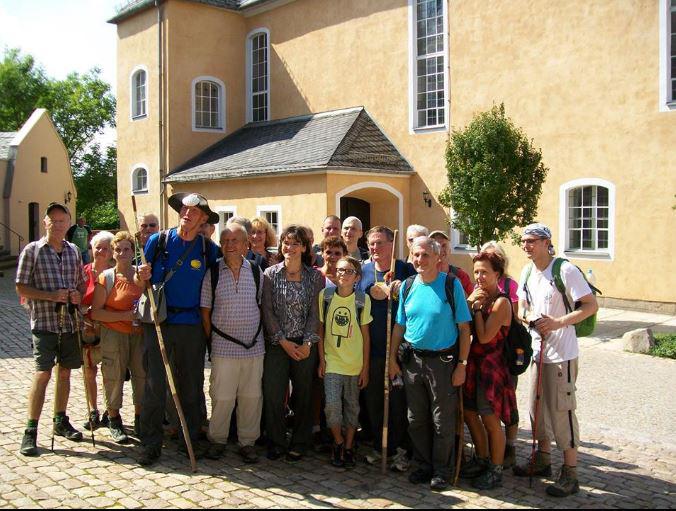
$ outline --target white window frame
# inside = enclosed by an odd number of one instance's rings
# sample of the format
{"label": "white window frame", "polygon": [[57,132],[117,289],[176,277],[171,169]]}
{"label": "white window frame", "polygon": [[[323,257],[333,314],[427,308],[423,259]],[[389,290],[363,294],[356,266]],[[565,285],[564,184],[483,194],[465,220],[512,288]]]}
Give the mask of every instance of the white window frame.
{"label": "white window frame", "polygon": [[279,240],[279,238],[283,229],[282,210],[281,205],[262,205],[256,207],[256,216],[259,217],[266,218],[264,213],[271,212],[277,212],[278,225],[276,230],[276,235]]}
{"label": "white window frame", "polygon": [[[132,195],[139,195],[148,194],[150,189],[150,184],[149,173],[147,165],[142,163],[138,163],[132,166],[131,175],[131,191]],[[146,188],[138,190],[135,189],[137,174],[139,170],[144,170],[146,174]]]}
{"label": "white window frame", "polygon": [[[559,251],[563,252],[566,257],[573,259],[581,259],[614,260],[615,236],[616,188],[614,184],[606,180],[598,178],[581,178],[564,183],[560,186],[559,203],[559,228],[558,245]],[[608,248],[600,250],[569,250],[568,211],[568,199],[570,190],[575,188],[590,186],[605,187],[608,191]]]}
{"label": "white window frame", "polygon": [[266,33],[267,47],[267,59],[266,63],[267,83],[267,110],[266,121],[271,120],[271,76],[270,71],[271,53],[270,30],[264,27],[260,27],[249,32],[246,39],[245,71],[246,81],[246,116],[247,122],[253,122],[253,103],[252,80],[252,62],[253,38],[262,33]]}
{"label": "white window frame", "polygon": [[[149,89],[149,74],[146,65],[139,65],[133,69],[130,75],[130,120],[135,121],[148,118],[149,106],[148,96]],[[137,92],[135,84],[135,76],[141,72],[145,73],[145,91],[144,106],[145,112],[142,114],[135,114],[135,108],[137,101]]]}
{"label": "white window frame", "polygon": [[220,240],[220,236],[223,229],[227,221],[225,219],[223,214],[228,213],[232,214],[232,217],[237,216],[237,206],[218,206],[213,209],[219,215],[219,221],[216,227],[216,232],[219,240]]}
{"label": "white window frame", "polygon": [[[226,131],[226,96],[225,85],[223,81],[213,76],[198,76],[191,82],[191,124],[193,132],[201,132],[222,133]],[[195,115],[196,113],[196,105],[195,88],[198,83],[206,81],[212,82],[218,86],[218,105],[219,127],[213,128],[197,127]]]}
{"label": "white window frame", "polygon": [[672,80],[676,79],[676,76],[672,76],[671,69],[671,53],[673,49],[671,46],[671,35],[672,31],[676,31],[676,27],[671,27],[671,16],[672,4],[671,0],[659,0],[659,35],[660,57],[659,62],[660,72],[659,93],[660,111],[664,112],[671,111],[676,111],[676,97],[672,97]]}
{"label": "white window frame", "polygon": [[417,0],[408,0],[409,30],[409,133],[414,134],[433,133],[443,131],[447,131],[450,124],[450,99],[449,44],[448,37],[449,31],[448,2],[444,0],[442,4],[444,23],[443,42],[443,55],[437,54],[435,55],[444,57],[444,123],[433,126],[429,126],[419,127],[417,119],[417,59]]}
{"label": "white window frame", "polygon": [[[450,244],[451,254],[477,254],[476,247],[468,244],[462,244],[461,241],[462,232],[451,225],[449,227],[450,240]],[[456,214],[451,208],[449,211],[449,218],[454,219]]]}

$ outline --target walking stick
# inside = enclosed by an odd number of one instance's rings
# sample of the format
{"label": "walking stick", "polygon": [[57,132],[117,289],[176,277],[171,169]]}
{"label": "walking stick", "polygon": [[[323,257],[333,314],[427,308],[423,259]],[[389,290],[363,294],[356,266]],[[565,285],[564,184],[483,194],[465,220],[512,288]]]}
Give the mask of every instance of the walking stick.
{"label": "walking stick", "polygon": [[[55,367],[56,371],[53,408],[53,420],[54,422],[58,411],[60,376],[60,352],[63,330],[65,322],[66,304],[61,303],[57,303],[56,308],[58,315],[58,328],[57,341],[56,362]],[[54,452],[54,427],[57,425],[54,423],[52,428],[51,445],[51,451]]]}
{"label": "walking stick", "polygon": [[[389,413],[389,367],[391,336],[391,316],[392,296],[390,291],[388,296],[387,305],[386,343],[384,382],[384,404],[383,419],[381,469],[382,474],[386,475],[387,465],[388,431]],[[396,229],[393,234],[393,245],[390,268],[390,283],[394,280],[396,259],[395,256],[397,236],[398,231]]]}
{"label": "walking stick", "polygon": [[459,389],[459,403],[457,424],[456,431],[456,455],[455,472],[453,485],[457,486],[462,458],[464,449],[464,413],[463,390],[462,385]]}
{"label": "walking stick", "polygon": [[83,340],[79,315],[79,308],[73,304],[69,304],[69,308],[71,313],[74,318],[76,331],[77,333],[80,356],[83,360],[82,374],[85,393],[85,397],[87,405],[88,421],[89,421],[92,445],[95,448],[94,428],[91,414],[90,395],[85,373],[85,368]]}
{"label": "walking stick", "polygon": [[540,354],[538,368],[538,374],[536,392],[536,402],[534,420],[532,431],[532,444],[531,455],[529,463],[529,487],[532,487],[532,482],[534,467],[536,447],[537,428],[541,401],[541,391],[544,356],[544,344],[545,342],[544,337],[541,337]]}
{"label": "walking stick", "polygon": [[[191,465],[192,472],[196,472],[197,470],[195,457],[191,440],[184,414],[177,392],[171,368],[166,351],[160,324],[157,314],[157,307],[150,283],[146,281],[146,288],[151,307],[152,316],[156,331],[159,346],[165,370],[165,373],[177,412],[188,452]],[[138,224],[138,218],[135,197],[131,196],[136,232],[136,238],[140,241],[140,232]],[[140,251],[141,261],[143,265],[147,264],[144,251],[142,248]]]}

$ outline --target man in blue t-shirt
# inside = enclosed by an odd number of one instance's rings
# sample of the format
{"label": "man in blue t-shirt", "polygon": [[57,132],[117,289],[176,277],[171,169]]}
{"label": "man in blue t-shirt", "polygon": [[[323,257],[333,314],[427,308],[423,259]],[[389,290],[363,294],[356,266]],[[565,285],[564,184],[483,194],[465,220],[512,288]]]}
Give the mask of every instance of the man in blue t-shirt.
{"label": "man in blue t-shirt", "polygon": [[[213,224],[219,221],[218,215],[210,210],[207,200],[199,194],[176,193],[169,198],[169,205],[180,214],[179,226],[167,231],[161,247],[159,242],[164,233],[152,234],[145,247],[146,265],[140,266],[138,278],[143,286],[148,280],[155,285],[164,281],[165,298],[167,306],[167,318],[161,325],[164,342],[168,358],[173,361],[177,377],[175,381],[191,439],[197,440],[201,429],[202,421],[201,405],[203,389],[206,337],[202,325],[200,311],[201,286],[205,273],[218,257],[218,248],[212,241],[205,238],[200,234],[201,225],[206,222]],[[162,422],[164,418],[166,399],[166,376],[154,324],[144,324],[144,337],[147,366],[146,382],[141,414],[141,442],[143,451],[139,459],[140,465],[151,465],[160,457],[163,435]]]}
{"label": "man in blue t-shirt", "polygon": [[[393,297],[398,295],[399,286],[406,278],[416,273],[412,265],[396,259],[394,277],[386,282],[385,278],[390,272],[391,259],[394,248],[392,230],[383,226],[376,226],[369,230],[366,236],[371,258],[362,268],[362,277],[358,284],[359,288],[371,297],[371,313],[373,320],[369,325],[371,343],[368,386],[361,392],[365,410],[361,418],[373,438],[374,454],[367,454],[367,461],[376,462],[381,449],[383,424],[385,359],[386,349],[388,296],[393,290]],[[388,456],[398,455],[398,448],[407,448],[406,431],[408,426],[406,400],[404,388],[394,386],[390,393],[388,429]],[[400,471],[407,469],[408,459],[404,456],[400,455],[392,460],[391,468]],[[394,322],[398,301],[392,299],[392,322]]]}
{"label": "man in blue t-shirt", "polygon": [[[431,489],[442,490],[449,486],[459,390],[465,380],[465,370],[470,344],[470,323],[471,317],[460,281],[453,278],[453,298],[455,310],[451,309],[446,293],[447,274],[438,271],[440,248],[437,242],[425,235],[414,239],[411,248],[412,262],[418,274],[407,290],[407,282],[402,284],[401,297],[392,336],[389,373],[391,378],[403,374],[409,413],[409,435],[412,441],[414,460],[419,467],[409,475],[409,482],[417,484],[430,482]],[[397,354],[403,341],[401,369],[397,361]]]}

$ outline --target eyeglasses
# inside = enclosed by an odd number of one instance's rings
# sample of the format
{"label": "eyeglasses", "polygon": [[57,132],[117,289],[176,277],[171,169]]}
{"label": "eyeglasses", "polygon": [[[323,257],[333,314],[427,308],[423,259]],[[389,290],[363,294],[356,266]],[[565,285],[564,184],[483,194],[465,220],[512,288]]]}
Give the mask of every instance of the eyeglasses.
{"label": "eyeglasses", "polygon": [[357,275],[357,271],[353,269],[345,268],[337,268],[336,271],[337,274],[353,275]]}
{"label": "eyeglasses", "polygon": [[149,223],[147,224],[141,224],[141,228],[145,229],[148,228],[153,228],[157,227],[158,224],[156,223]]}
{"label": "eyeglasses", "polygon": [[539,238],[521,238],[520,243],[523,245],[530,245],[536,242],[537,241],[544,239],[545,238],[541,238],[537,237]]}

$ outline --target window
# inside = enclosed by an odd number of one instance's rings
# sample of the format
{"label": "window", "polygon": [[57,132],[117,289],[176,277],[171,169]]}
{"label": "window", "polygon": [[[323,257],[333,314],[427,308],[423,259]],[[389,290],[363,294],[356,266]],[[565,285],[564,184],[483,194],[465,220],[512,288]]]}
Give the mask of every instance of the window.
{"label": "window", "polygon": [[47,157],[41,157],[40,162],[40,168],[42,173],[47,173],[48,171],[48,161]]}
{"label": "window", "polygon": [[236,206],[223,206],[214,208],[214,210],[219,216],[219,221],[217,227],[217,235],[220,240],[220,235],[226,224],[229,219],[237,215]]}
{"label": "window", "polygon": [[148,172],[146,168],[142,167],[138,167],[133,170],[132,175],[132,193],[135,194],[148,193]]}
{"label": "window", "polygon": [[565,237],[563,245],[565,252],[572,255],[576,254],[593,256],[610,257],[612,253],[614,205],[614,187],[611,183],[598,179],[588,179],[570,182],[563,185],[561,191],[562,199],[562,232]]}
{"label": "window", "polygon": [[256,31],[247,38],[247,117],[248,121],[256,122],[267,121],[269,117],[269,31],[266,29]]}
{"label": "window", "polygon": [[411,107],[414,113],[412,121],[414,129],[444,127],[447,119],[446,106],[448,76],[446,68],[446,2],[442,0],[409,0],[412,13],[412,51],[413,81],[412,85],[413,95]]}
{"label": "window", "polygon": [[659,88],[660,110],[663,111],[676,110],[676,0],[660,0],[659,25],[660,30],[659,37],[660,56],[659,63],[660,79]]}
{"label": "window", "polygon": [[193,116],[193,130],[214,130],[223,131],[225,127],[225,109],[224,86],[223,82],[213,77],[198,77],[192,82]]}
{"label": "window", "polygon": [[138,69],[132,73],[131,86],[131,115],[133,119],[147,116],[147,73],[145,69]]}
{"label": "window", "polygon": [[671,0],[669,19],[669,29],[670,35],[669,40],[670,52],[669,50],[670,62],[670,94],[669,101],[673,103],[676,101],[676,0]]}
{"label": "window", "polygon": [[279,237],[281,230],[282,221],[281,214],[281,206],[275,205],[271,206],[258,206],[256,216],[263,217],[269,223],[276,233],[277,237]]}

